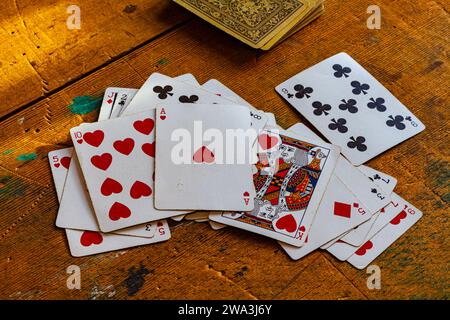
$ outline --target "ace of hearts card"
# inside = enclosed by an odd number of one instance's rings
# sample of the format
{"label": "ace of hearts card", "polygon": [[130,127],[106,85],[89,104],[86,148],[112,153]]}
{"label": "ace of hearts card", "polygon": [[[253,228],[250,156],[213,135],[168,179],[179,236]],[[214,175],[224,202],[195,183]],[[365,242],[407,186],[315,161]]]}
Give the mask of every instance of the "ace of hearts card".
{"label": "ace of hearts card", "polygon": [[[155,195],[155,207],[162,210],[230,210],[234,211],[251,210],[253,206],[252,199],[255,193],[252,181],[252,147],[256,134],[248,136],[244,132],[255,132],[251,127],[251,118],[247,106],[209,104],[197,105],[193,104],[187,105],[174,104],[157,108],[156,146]],[[237,136],[229,137],[230,132],[235,132]]]}
{"label": "ace of hearts card", "polygon": [[275,129],[269,129],[259,134],[258,141],[262,151],[258,155],[260,160],[256,165],[256,171],[253,176],[256,193],[254,200],[254,209],[249,212],[232,213],[228,212],[211,214],[210,219],[214,221],[264,235],[300,248],[303,245],[325,190],[333,172],[339,155],[339,148],[328,144],[302,138],[286,131]]}

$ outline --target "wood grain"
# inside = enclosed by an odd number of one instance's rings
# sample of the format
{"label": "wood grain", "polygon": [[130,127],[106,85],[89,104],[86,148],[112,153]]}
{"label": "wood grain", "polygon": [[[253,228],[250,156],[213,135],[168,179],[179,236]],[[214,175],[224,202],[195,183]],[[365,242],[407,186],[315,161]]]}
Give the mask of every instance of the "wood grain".
{"label": "wood grain", "polygon": [[[255,51],[199,20],[195,20],[160,37],[7,118],[1,122],[0,143],[0,276],[0,299],[37,299],[60,298],[85,299],[143,298],[156,299],[225,299],[386,299],[449,298],[448,249],[449,226],[447,217],[449,196],[448,111],[448,88],[449,78],[448,55],[448,2],[433,1],[379,0],[383,18],[381,30],[367,30],[366,23],[368,1],[356,0],[351,2],[328,0],[326,4],[326,13],[316,21],[268,52]],[[384,153],[368,164],[398,178],[396,192],[422,210],[425,216],[374,262],[382,268],[382,289],[371,291],[366,286],[367,274],[335,259],[327,253],[316,252],[298,261],[291,261],[273,240],[231,228],[213,232],[206,224],[187,222],[172,225],[173,237],[166,243],[80,258],[72,258],[69,254],[64,233],[54,226],[57,202],[47,161],[48,151],[70,145],[68,130],[83,121],[95,121],[96,112],[73,114],[68,107],[76,96],[99,98],[107,86],[139,87],[152,72],[158,71],[173,76],[191,71],[202,83],[211,78],[217,78],[258,108],[275,113],[279,124],[285,128],[304,119],[275,93],[274,87],[296,73],[340,51],[347,51],[419,117],[428,127],[423,133]],[[66,289],[66,268],[73,264],[80,265],[82,272],[82,290]],[[9,98],[15,102],[23,98],[17,93]],[[17,159],[33,158],[37,159],[24,161]]]}
{"label": "wood grain", "polygon": [[[53,91],[114,60],[139,45],[188,20],[191,15],[169,0],[138,0],[131,2],[127,0],[101,1],[78,0],[69,2],[60,0],[11,0],[4,3],[0,9],[0,26],[0,73],[0,117],[32,101],[47,96]],[[69,16],[66,9],[70,5],[80,6],[81,20],[81,29],[68,29],[66,22]]]}

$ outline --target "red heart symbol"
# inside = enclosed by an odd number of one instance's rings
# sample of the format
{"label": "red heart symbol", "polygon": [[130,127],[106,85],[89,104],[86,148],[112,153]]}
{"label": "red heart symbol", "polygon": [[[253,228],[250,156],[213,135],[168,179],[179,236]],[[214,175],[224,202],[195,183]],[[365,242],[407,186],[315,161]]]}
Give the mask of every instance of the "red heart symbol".
{"label": "red heart symbol", "polygon": [[132,151],[134,147],[135,143],[133,139],[131,138],[127,138],[123,140],[118,140],[113,143],[113,147],[119,152],[125,155],[129,155]]}
{"label": "red heart symbol", "polygon": [[362,256],[366,254],[367,250],[369,250],[373,248],[373,243],[369,240],[358,249],[355,253],[357,255]]}
{"label": "red heart symbol", "polygon": [[69,169],[70,161],[71,161],[71,157],[66,157],[68,156],[61,158],[60,163],[61,161],[62,166],[66,168],[67,169]]}
{"label": "red heart symbol", "polygon": [[87,247],[93,244],[97,245],[101,243],[102,243],[103,239],[102,235],[98,232],[88,231],[84,231],[80,239],[80,244],[86,247]]}
{"label": "red heart symbol", "polygon": [[116,221],[120,219],[121,218],[126,218],[130,217],[131,213],[130,209],[128,207],[121,203],[117,202],[115,202],[111,207],[109,211],[109,216],[111,220]]}
{"label": "red heart symbol", "polygon": [[60,163],[56,163],[53,165],[57,168],[61,167],[60,166]]}
{"label": "red heart symbol", "polygon": [[265,150],[273,148],[278,142],[278,138],[274,136],[270,136],[267,134],[262,134],[258,136],[258,141],[263,150]]}
{"label": "red heart symbol", "polygon": [[154,158],[155,156],[155,142],[151,143],[147,143],[143,144],[141,148],[143,152],[149,156]]}
{"label": "red heart symbol", "polygon": [[77,143],[82,144],[83,140],[82,139],[78,139],[77,142]]}
{"label": "red heart symbol", "polygon": [[244,197],[249,197],[250,196],[249,192],[245,191],[243,194]]}
{"label": "red heart symbol", "polygon": [[130,190],[130,196],[134,199],[138,199],[141,197],[149,196],[152,194],[152,190],[151,187],[144,183],[140,181],[136,181],[132,186]]}
{"label": "red heart symbol", "polygon": [[102,142],[104,138],[104,134],[103,131],[99,130],[95,130],[94,132],[86,132],[83,136],[84,140],[89,144],[95,147],[98,147]]}
{"label": "red heart symbol", "polygon": [[160,115],[160,119],[163,120],[167,119],[166,118],[166,115]]}
{"label": "red heart symbol", "polygon": [[403,219],[407,217],[407,214],[404,210],[402,211],[395,217],[390,221],[390,224],[394,225],[398,225],[401,221]]}
{"label": "red heart symbol", "polygon": [[213,163],[215,159],[215,156],[213,152],[209,150],[206,146],[203,146],[197,150],[194,154],[193,159],[194,162],[201,163],[203,162],[208,163]]}
{"label": "red heart symbol", "polygon": [[110,196],[113,193],[118,193],[122,192],[123,189],[121,184],[115,180],[110,178],[108,178],[102,183],[101,190],[102,195],[106,196]]}
{"label": "red heart symbol", "polygon": [[152,131],[154,127],[154,123],[153,119],[149,118],[142,120],[138,120],[133,123],[133,127],[139,132],[146,135],[149,135]]}
{"label": "red heart symbol", "polygon": [[110,165],[112,162],[112,155],[108,153],[105,153],[101,155],[96,155],[91,158],[91,163],[96,167],[102,170],[107,170]]}
{"label": "red heart symbol", "polygon": [[290,233],[294,232],[297,228],[297,225],[295,220],[292,214],[287,214],[289,215],[286,215],[277,220],[276,225],[277,228],[281,230],[283,230],[283,229],[289,232]]}

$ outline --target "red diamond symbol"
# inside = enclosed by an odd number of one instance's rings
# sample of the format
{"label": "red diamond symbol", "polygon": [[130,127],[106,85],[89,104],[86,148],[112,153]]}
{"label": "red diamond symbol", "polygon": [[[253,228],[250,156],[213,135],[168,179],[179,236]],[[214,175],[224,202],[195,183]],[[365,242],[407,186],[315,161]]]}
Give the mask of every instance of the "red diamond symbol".
{"label": "red diamond symbol", "polygon": [[106,103],[110,104],[114,101],[111,99],[110,99],[106,101],[108,102]]}
{"label": "red diamond symbol", "polygon": [[352,206],[348,204],[339,202],[335,202],[334,205],[334,214],[338,216],[341,216],[346,218],[350,218],[351,214],[351,210]]}

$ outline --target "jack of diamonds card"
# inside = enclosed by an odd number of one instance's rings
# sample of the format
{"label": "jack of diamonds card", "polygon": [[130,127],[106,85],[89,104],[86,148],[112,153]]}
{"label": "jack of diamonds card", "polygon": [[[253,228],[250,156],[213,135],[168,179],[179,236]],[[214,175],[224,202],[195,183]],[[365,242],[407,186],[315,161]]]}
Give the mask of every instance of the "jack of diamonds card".
{"label": "jack of diamonds card", "polygon": [[259,134],[258,140],[261,150],[253,179],[257,194],[254,200],[254,210],[249,212],[213,214],[209,215],[211,220],[243,229],[270,237],[297,247],[303,246],[319,204],[335,167],[339,153],[339,148],[328,144],[299,138],[295,134],[275,129],[270,129]]}

